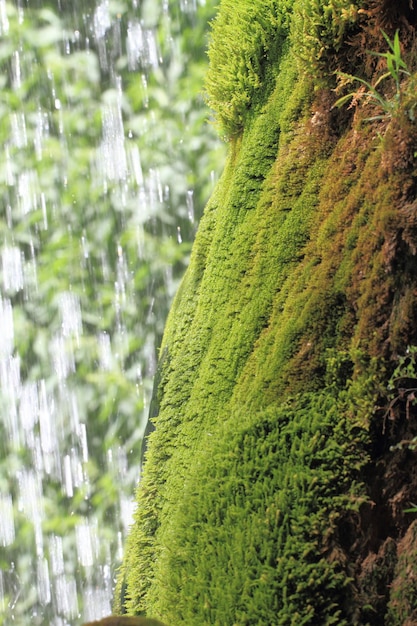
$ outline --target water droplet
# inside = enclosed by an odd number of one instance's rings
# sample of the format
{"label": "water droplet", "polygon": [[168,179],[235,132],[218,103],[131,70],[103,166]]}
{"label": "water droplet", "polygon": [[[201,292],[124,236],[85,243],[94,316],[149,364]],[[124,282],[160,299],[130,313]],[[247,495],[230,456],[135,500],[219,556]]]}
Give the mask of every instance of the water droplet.
{"label": "water droplet", "polygon": [[125,148],[125,142],[122,115],[120,103],[115,103],[104,108],[102,114],[103,138],[101,145],[97,153],[97,157],[99,169],[104,177],[111,181],[120,181],[125,179],[127,175],[127,160]]}
{"label": "water droplet", "polygon": [[106,33],[112,26],[109,10],[109,2],[105,0],[97,6],[94,14],[93,25],[94,33],[98,48],[99,60],[101,68],[107,72],[109,69],[106,41]]}
{"label": "water droplet", "polygon": [[11,131],[11,141],[14,146],[18,148],[22,148],[27,146],[27,136],[26,123],[25,116],[23,112],[13,113],[10,115]]}
{"label": "water droplet", "polygon": [[57,335],[50,341],[50,353],[54,367],[54,370],[59,380],[64,381],[70,373],[75,372],[75,360],[71,341],[66,340],[65,335]]}
{"label": "water droplet", "polygon": [[44,515],[43,506],[41,476],[32,470],[23,470],[18,473],[19,494],[18,501],[18,508],[27,518],[32,523],[35,533],[36,553],[39,557],[43,555],[43,542],[42,523]]}
{"label": "water droplet", "polygon": [[37,191],[39,187],[36,172],[32,170],[25,170],[18,176],[17,187],[17,193],[21,212],[25,215],[37,208]]}
{"label": "water droplet", "polygon": [[73,619],[77,617],[79,613],[77,593],[76,584],[74,578],[71,576],[63,574],[56,578],[54,582],[57,607],[58,612],[62,614],[65,618]]}
{"label": "water droplet", "polygon": [[59,456],[58,438],[56,428],[55,404],[53,398],[48,395],[46,390],[45,381],[41,381],[40,385],[39,402],[39,412],[40,440],[44,470],[46,474],[56,476],[60,474],[57,464]]}
{"label": "water droplet", "polygon": [[21,388],[19,408],[19,413],[20,423],[28,448],[33,450],[35,447],[34,428],[38,421],[39,407],[39,402],[37,386],[36,382],[26,382]]}
{"label": "water droplet", "polygon": [[71,459],[69,455],[65,455],[63,462],[63,482],[64,492],[67,497],[71,498],[74,494],[72,478],[71,467]]}
{"label": "water droplet", "polygon": [[105,371],[111,371],[113,364],[113,358],[110,338],[107,333],[101,333],[98,337],[98,342],[99,360],[100,368]]}
{"label": "water droplet", "polygon": [[97,620],[110,614],[111,612],[111,603],[109,599],[112,595],[105,589],[98,589],[95,587],[89,585],[83,592],[83,598],[85,610],[84,613],[84,619],[88,621]]}
{"label": "water droplet", "polygon": [[180,0],[180,10],[185,13],[191,13],[195,12],[197,7],[196,4],[196,0]]}
{"label": "water droplet", "polygon": [[35,132],[34,141],[34,145],[36,156],[38,161],[42,160],[43,152],[43,145],[44,141],[49,135],[49,123],[48,114],[39,109],[37,113],[36,120]]}
{"label": "water droplet", "polygon": [[6,35],[8,33],[9,29],[9,22],[7,14],[7,9],[8,3],[4,0],[0,0],[0,36]]}
{"label": "water droplet", "polygon": [[6,359],[11,356],[14,346],[14,335],[13,312],[11,303],[9,299],[3,300],[0,297],[0,326],[1,330],[0,337],[0,359]]}
{"label": "water droplet", "polygon": [[0,495],[0,545],[4,547],[12,544],[15,538],[14,516],[13,511],[13,502],[10,494]]}
{"label": "water droplet", "polygon": [[64,567],[63,544],[62,537],[56,535],[52,535],[49,540],[49,549],[52,575],[56,577],[64,573]]}
{"label": "water droplet", "polygon": [[24,279],[22,258],[22,254],[19,248],[10,246],[11,247],[4,247],[2,253],[3,286],[6,293],[14,294],[23,289],[24,283]]}
{"label": "water droplet", "polygon": [[159,56],[154,30],[143,28],[140,22],[136,21],[130,21],[127,29],[126,46],[129,70],[134,71],[141,68],[146,69],[153,68],[157,68],[159,64]]}
{"label": "water droplet", "polygon": [[94,557],[96,538],[90,524],[88,522],[76,525],[76,541],[78,557],[78,560],[83,567],[91,567],[94,563]]}
{"label": "water droplet", "polygon": [[187,210],[187,215],[189,220],[193,225],[195,220],[194,209],[194,205],[193,190],[187,190],[186,198]]}
{"label": "water droplet", "polygon": [[105,0],[100,4],[96,8],[94,15],[93,25],[96,38],[99,39],[105,37],[107,31],[111,26],[111,20],[109,10],[109,2]]}
{"label": "water droplet", "polygon": [[44,558],[39,558],[37,564],[37,586],[39,598],[41,605],[45,606],[51,603],[51,587],[50,582],[48,561]]}
{"label": "water droplet", "polygon": [[142,169],[139,149],[137,145],[134,144],[130,146],[129,154],[130,168],[135,181],[138,186],[143,186],[143,174]]}
{"label": "water droplet", "polygon": [[21,87],[22,81],[21,64],[20,59],[20,55],[18,51],[15,51],[12,56],[11,61],[11,80],[13,89],[18,89]]}
{"label": "water droplet", "polygon": [[[84,463],[88,462],[89,456],[88,452],[88,448],[87,431],[85,423],[81,423],[78,432],[79,438],[79,442],[81,447],[82,455],[82,459]],[[86,484],[89,481],[85,480]]]}
{"label": "water droplet", "polygon": [[75,336],[77,339],[82,334],[82,327],[81,308],[79,299],[73,292],[63,292],[58,297],[58,305],[61,316],[61,328],[63,337]]}

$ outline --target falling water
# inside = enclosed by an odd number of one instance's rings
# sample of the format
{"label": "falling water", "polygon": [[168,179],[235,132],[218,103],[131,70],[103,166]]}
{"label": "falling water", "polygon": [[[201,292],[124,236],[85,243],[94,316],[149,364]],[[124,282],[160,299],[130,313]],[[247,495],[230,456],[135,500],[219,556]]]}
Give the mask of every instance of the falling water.
{"label": "falling water", "polygon": [[[187,259],[199,216],[223,157],[222,150],[215,157],[216,139],[204,123],[205,112],[190,77],[200,49],[192,42],[217,3],[201,0],[84,0],[58,0],[57,12],[40,2],[0,0],[0,79],[2,91],[0,133],[3,150],[0,171],[0,624],[64,625],[98,618],[111,612],[112,591],[132,513],[132,494],[139,475],[139,452],[148,409],[151,384],[166,313]],[[181,27],[188,39],[182,49],[178,44]]]}

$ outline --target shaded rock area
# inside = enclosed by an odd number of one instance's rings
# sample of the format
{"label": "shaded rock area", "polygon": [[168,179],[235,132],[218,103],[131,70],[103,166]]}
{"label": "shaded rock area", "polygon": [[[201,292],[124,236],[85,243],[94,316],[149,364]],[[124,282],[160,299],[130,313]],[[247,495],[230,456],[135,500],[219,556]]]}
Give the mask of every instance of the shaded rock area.
{"label": "shaded rock area", "polygon": [[415,563],[417,530],[416,513],[411,511],[417,489],[417,474],[416,453],[408,448],[417,433],[416,407],[410,405],[404,390],[400,391],[385,410],[381,420],[381,411],[375,421],[378,430],[374,435],[374,448],[371,463],[365,477],[370,497],[361,520],[361,530],[354,536],[362,544],[361,551],[357,556],[355,578],[358,582],[362,610],[357,623],[374,624],[386,623],[391,624],[417,624],[415,610],[416,594],[415,580],[416,574]]}

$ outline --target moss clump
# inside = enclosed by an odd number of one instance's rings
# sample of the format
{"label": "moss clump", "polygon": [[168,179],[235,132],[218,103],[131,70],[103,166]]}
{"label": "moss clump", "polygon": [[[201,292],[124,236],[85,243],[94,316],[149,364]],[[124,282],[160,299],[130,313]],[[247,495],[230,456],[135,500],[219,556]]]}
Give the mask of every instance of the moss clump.
{"label": "moss clump", "polygon": [[336,70],[340,69],[341,59],[345,56],[340,52],[347,40],[358,31],[358,26],[361,21],[361,11],[366,3],[362,0],[302,0],[295,5],[294,25],[292,30],[294,50],[302,59],[305,67],[315,75],[317,80],[329,79]]}
{"label": "moss clump", "polygon": [[250,111],[265,102],[272,88],[278,60],[282,52],[282,47],[288,34],[292,5],[295,0],[223,0],[221,9],[214,21],[211,45],[209,49],[210,66],[206,80],[209,105],[216,114],[221,131],[228,137],[237,135],[242,131]]}

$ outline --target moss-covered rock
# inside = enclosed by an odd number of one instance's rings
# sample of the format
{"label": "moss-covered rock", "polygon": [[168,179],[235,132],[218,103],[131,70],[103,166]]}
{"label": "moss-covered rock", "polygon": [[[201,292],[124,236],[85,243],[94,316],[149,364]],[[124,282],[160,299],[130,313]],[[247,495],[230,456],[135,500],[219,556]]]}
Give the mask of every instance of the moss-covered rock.
{"label": "moss-covered rock", "polygon": [[[190,265],[175,299],[165,331],[158,379],[156,429],[150,436],[143,476],[137,492],[138,508],[126,550],[122,606],[131,614],[155,614],[168,623],[188,626],[364,624],[402,624],[415,605],[390,598],[389,586],[395,576],[395,589],[400,590],[404,559],[396,548],[412,520],[404,513],[411,490],[404,491],[399,457],[389,451],[414,424],[411,392],[389,396],[387,385],[399,354],[417,342],[415,257],[417,252],[416,195],[414,61],[410,31],[414,29],[414,13],[405,2],[404,11],[390,12],[385,1],[355,2],[319,0],[254,2],[222,0],[213,30],[207,87],[221,130],[229,136],[230,150],[224,173],[207,207],[194,246]],[[359,95],[350,109],[335,109],[337,76],[332,71],[350,69],[356,52],[357,74],[376,82],[385,68],[368,60],[365,47],[370,40],[383,47],[382,23],[389,34],[399,28],[410,73],[400,85],[405,95],[395,117],[374,114],[375,104]],[[394,84],[388,79],[380,83],[383,98],[393,98]],[[373,577],[367,569],[370,562],[382,564]]]}

